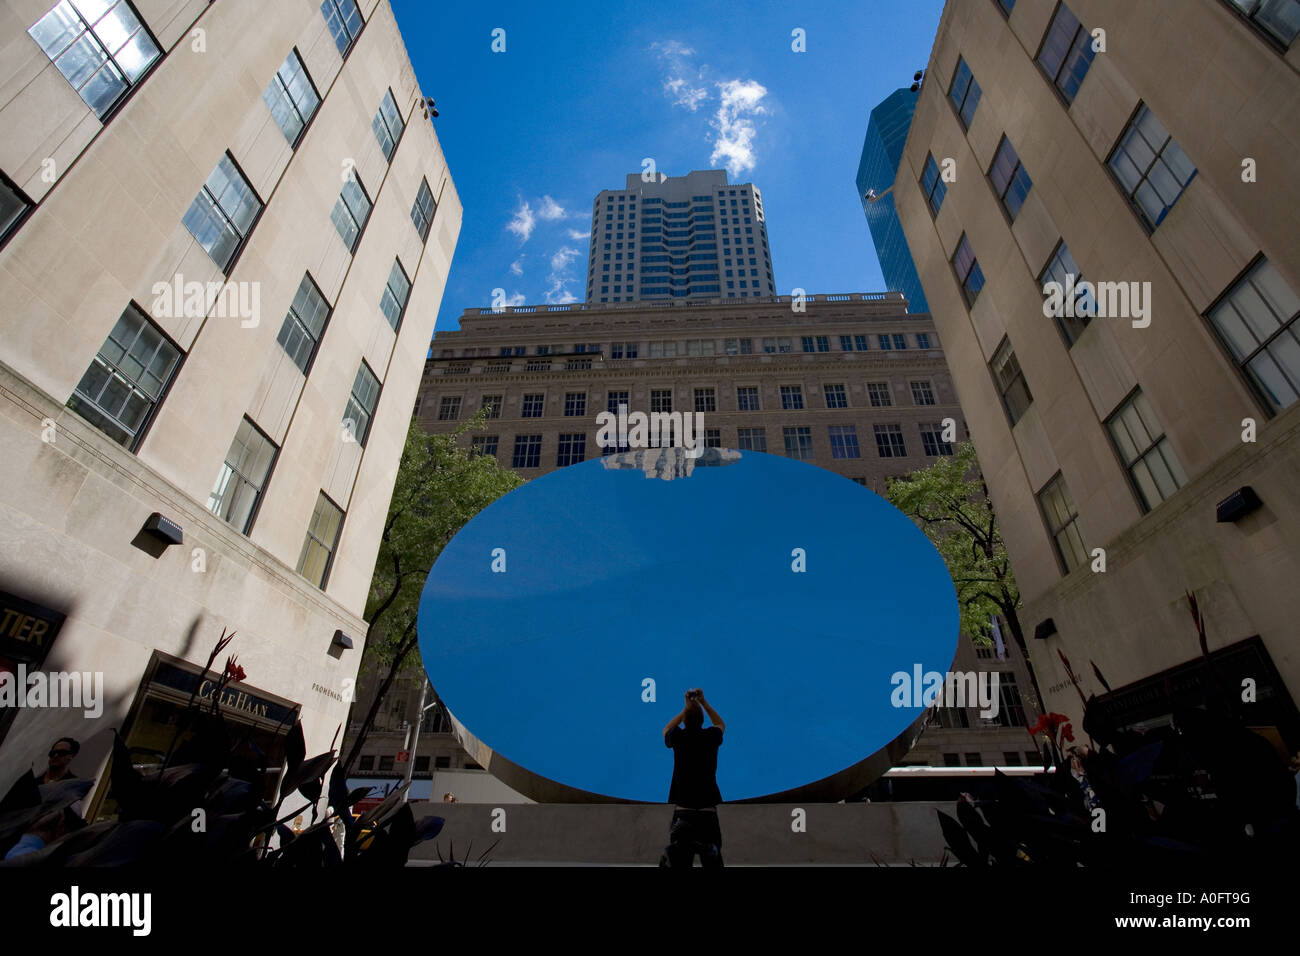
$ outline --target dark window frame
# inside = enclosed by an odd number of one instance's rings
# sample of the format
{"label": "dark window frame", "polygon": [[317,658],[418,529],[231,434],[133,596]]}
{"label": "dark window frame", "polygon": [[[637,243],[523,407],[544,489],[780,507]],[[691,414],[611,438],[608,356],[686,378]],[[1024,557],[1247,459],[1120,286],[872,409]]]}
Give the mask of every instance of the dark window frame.
{"label": "dark window frame", "polygon": [[[954,69],[945,98],[953,109],[964,132],[968,132],[978,109],[978,105],[982,98],[982,88],[978,83],[968,61],[966,61],[963,55],[959,54],[958,61]],[[959,106],[954,100],[953,93],[963,64],[969,76],[969,81],[965,90],[962,95],[962,102]],[[975,100],[969,122],[963,115],[970,97],[972,87],[976,92]]]}
{"label": "dark window frame", "polygon": [[[1092,35],[1090,31],[1063,0],[1058,0],[1048,21],[1033,57],[1033,62],[1056,96],[1068,111],[1077,97],[1078,89],[1073,97],[1067,98],[1058,81],[1070,60],[1080,33],[1087,38],[1085,44],[1090,54],[1088,58],[1088,68],[1080,80],[1079,89],[1090,70],[1096,54],[1091,52]],[[1040,63],[1040,58],[1063,6],[1079,25],[1054,76],[1047,73],[1047,68]]]}
{"label": "dark window frame", "polygon": [[[999,202],[1000,207],[1009,224],[1014,222],[1032,190],[1033,183],[1023,162],[1008,136],[1004,131],[986,174],[986,180]],[[1000,192],[993,176],[1005,146],[1015,161],[1005,185]],[[1008,198],[1022,173],[1028,184],[1018,206],[1013,212],[1008,203]]]}
{"label": "dark window frame", "polygon": [[[159,412],[169,395],[172,386],[183,370],[188,354],[135,300],[130,300],[122,312],[133,307],[177,352],[178,358],[175,367],[160,391],[157,398],[129,444],[122,444],[77,410],[71,403],[76,396],[76,388],[80,383],[80,379],[65,404],[89,425],[115,444],[126,449],[131,455],[137,455],[156,419]],[[96,361],[103,346],[102,342],[91,360],[92,364]],[[113,329],[120,320],[120,315],[114,322]]]}
{"label": "dark window frame", "polygon": [[12,192],[24,205],[23,209],[4,233],[0,234],[0,251],[17,234],[25,223],[33,214],[38,205],[25,192],[22,188],[0,169],[0,183]]}
{"label": "dark window frame", "polygon": [[[289,56],[297,57],[302,73],[317,99],[315,106],[310,116],[303,121],[303,125],[296,138],[289,144],[291,152],[296,152],[314,121],[319,114],[323,103],[323,97],[309,72],[298,48],[295,44],[291,49]],[[270,82],[274,83],[279,80],[279,67]],[[289,100],[297,113],[297,105],[290,95]],[[281,84],[283,92],[288,93]],[[265,103],[265,90],[263,97]],[[284,128],[280,127],[282,132]]]}
{"label": "dark window frame", "polygon": [[[245,528],[238,530],[241,535],[248,537],[254,527],[261,508],[266,496],[266,491],[272,480],[282,447],[274,442],[270,437],[246,412],[242,417],[242,421],[247,421],[254,431],[258,433],[273,450],[263,482],[256,499],[247,519]],[[233,524],[213,513],[217,517],[234,528]],[[227,462],[223,457],[223,468]]]}
{"label": "dark window frame", "polygon": [[1255,19],[1254,12],[1248,13],[1240,8],[1233,0],[1221,0],[1222,5],[1227,8],[1231,15],[1264,40],[1273,51],[1284,58],[1300,36],[1293,38],[1290,43],[1285,43]]}
{"label": "dark window frame", "polygon": [[[252,195],[258,201],[259,206],[245,233],[242,234],[225,267],[218,266],[220,273],[228,280],[232,274],[255,232],[266,209],[267,203],[260,195],[232,152],[228,148],[222,155],[230,160],[233,167],[243,180]],[[207,183],[211,176],[210,172],[201,185],[199,190],[181,218],[184,226],[184,219],[196,200],[207,188]],[[220,158],[213,168],[213,173],[220,166]],[[198,238],[190,231],[191,238],[198,244]],[[205,253],[211,258],[211,253],[205,249]],[[211,259],[215,266],[216,260]]]}
{"label": "dark window frame", "polygon": [[[358,444],[364,449],[375,420],[384,389],[384,383],[363,356],[359,367],[365,367],[377,384],[378,390],[375,395],[374,404],[368,411],[368,418],[364,435],[360,436],[353,434]],[[355,397],[356,375],[349,387],[349,402]],[[347,406],[345,403],[344,416],[343,421],[347,421]]]}
{"label": "dark window frame", "polygon": [[[327,589],[329,581],[337,555],[347,517],[347,511],[339,506],[322,488],[318,490],[318,502],[322,497],[339,512],[339,521],[334,541],[331,547],[327,549],[329,555],[320,582],[317,586],[319,590],[323,591]],[[309,515],[308,526],[304,533],[304,540],[303,551],[306,551],[308,538],[318,541],[311,534],[311,519]],[[301,554],[297,564],[302,565],[305,554]],[[295,570],[298,574],[308,580],[301,571]],[[316,506],[313,505],[313,514]]]}
{"label": "dark window frame", "polygon": [[[1163,210],[1158,221],[1150,223],[1136,196],[1143,183],[1149,183],[1149,174],[1162,159],[1165,150],[1172,142],[1191,164],[1191,158],[1166,126],[1167,138],[1158,150],[1153,150],[1154,155],[1151,162],[1142,173],[1138,184],[1131,192],[1112,167],[1112,161],[1120,151],[1131,130],[1140,133],[1137,129],[1138,119],[1145,110],[1155,116],[1146,101],[1139,100],[1106,156],[1103,165],[1112,182],[1119,191],[1126,205],[1148,237],[1153,235],[1195,180],[1200,168],[1194,164],[1191,174],[1185,183],[1181,183],[1179,193]],[[1163,128],[1163,124],[1156,115],[1156,120]]]}
{"label": "dark window frame", "polygon": [[[361,25],[355,35],[349,31],[349,41],[347,46],[340,51],[334,34],[330,31],[331,41],[342,61],[346,61],[358,44],[369,22],[361,10],[360,5],[353,0],[349,0],[356,9]],[[338,5],[338,0],[323,0],[318,10],[322,15],[328,29],[329,19],[325,14],[323,8],[326,4],[330,4],[339,14],[341,23],[346,30],[346,19]]]}
{"label": "dark window frame", "polygon": [[[315,338],[315,342],[307,360],[305,368],[299,368],[305,379],[309,377],[321,344],[330,324],[334,309],[334,304],[330,302],[314,279],[309,270],[304,270],[304,277],[311,285],[317,294],[327,307],[326,315],[322,324],[319,336]],[[289,307],[286,311],[285,321],[288,321],[293,309],[293,300],[291,300]],[[277,344],[288,354],[283,345],[279,340],[279,333],[277,333]],[[295,361],[295,367],[299,367]],[[297,294],[295,289],[295,299]]]}
{"label": "dark window frame", "polygon": [[[350,255],[354,256],[364,237],[365,232],[373,216],[375,201],[370,195],[356,170],[353,166],[349,171],[349,175],[354,179],[369,205],[366,216],[365,221],[358,225],[358,233],[348,249]],[[337,224],[333,222],[333,208],[337,208],[338,203],[342,201],[349,214],[355,221],[355,217],[343,197],[343,191],[341,187],[336,204],[331,210],[330,221],[334,225],[341,241],[346,242],[342,234],[338,233]]]}

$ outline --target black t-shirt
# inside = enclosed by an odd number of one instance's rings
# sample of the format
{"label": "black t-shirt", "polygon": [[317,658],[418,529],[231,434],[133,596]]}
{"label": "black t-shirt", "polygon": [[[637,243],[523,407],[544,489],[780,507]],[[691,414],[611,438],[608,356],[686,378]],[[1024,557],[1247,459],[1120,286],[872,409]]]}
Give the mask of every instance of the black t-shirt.
{"label": "black t-shirt", "polygon": [[722,800],[716,781],[717,752],[723,738],[722,730],[715,726],[695,729],[685,729],[679,726],[671,729],[665,735],[665,745],[674,750],[674,769],[668,801],[678,806],[690,808],[714,807]]}

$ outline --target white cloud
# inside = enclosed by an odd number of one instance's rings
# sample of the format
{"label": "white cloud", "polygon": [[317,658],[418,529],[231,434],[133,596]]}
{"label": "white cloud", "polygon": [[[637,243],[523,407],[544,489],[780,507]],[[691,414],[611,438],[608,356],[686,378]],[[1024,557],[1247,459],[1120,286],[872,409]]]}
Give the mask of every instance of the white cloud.
{"label": "white cloud", "polygon": [[512,275],[519,276],[523,274],[522,264],[523,255],[510,264],[509,270]]}
{"label": "white cloud", "polygon": [[720,105],[710,125],[717,133],[710,158],[710,165],[716,165],[721,161],[731,175],[736,176],[754,167],[756,158],[753,141],[757,130],[752,117],[768,112],[761,104],[768,90],[754,80],[730,80],[717,85],[720,91]]}
{"label": "white cloud", "polygon": [[553,221],[565,218],[568,214],[564,208],[557,203],[548,195],[543,195],[537,215],[544,220]]}
{"label": "white cloud", "polygon": [[529,203],[521,200],[521,204],[508,224],[506,228],[520,237],[521,242],[527,242],[536,226],[536,218]]}
{"label": "white cloud", "polygon": [[666,43],[652,43],[651,49],[657,51],[658,56],[666,71],[663,88],[675,106],[680,106],[694,113],[710,95],[706,86],[694,85],[702,80],[707,66],[696,68],[690,60],[696,52],[678,41],[670,41]]}
{"label": "white cloud", "polygon": [[582,241],[590,239],[590,234],[587,230],[568,229],[567,232],[569,238],[575,241]]}
{"label": "white cloud", "polygon": [[553,254],[550,261],[551,268],[553,273],[561,273],[565,271],[570,263],[579,255],[578,251],[567,246],[562,248]]}
{"label": "white cloud", "polygon": [[510,307],[515,307],[523,305],[527,302],[524,293],[516,292],[505,299],[503,305]]}
{"label": "white cloud", "polygon": [[576,296],[568,290],[567,285],[568,279],[553,276],[550,287],[545,294],[545,301],[549,304],[568,304],[577,301]]}

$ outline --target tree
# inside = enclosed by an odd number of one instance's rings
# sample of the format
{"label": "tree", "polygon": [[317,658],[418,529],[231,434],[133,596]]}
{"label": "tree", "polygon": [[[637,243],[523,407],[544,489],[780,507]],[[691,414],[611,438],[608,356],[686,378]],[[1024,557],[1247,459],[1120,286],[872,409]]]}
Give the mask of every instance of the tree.
{"label": "tree", "polygon": [[457,445],[458,438],[471,429],[484,428],[487,412],[484,408],[452,433],[427,435],[413,422],[409,429],[384,528],[366,609],[367,626],[363,662],[388,668],[342,767],[349,774],[384,699],[398,673],[419,661],[410,654],[417,644],[417,617],[420,598],[427,575],[442,549],[471,518],[502,495],[524,482],[517,474],[501,467],[495,456],[474,454]]}
{"label": "tree", "polygon": [[1019,617],[1020,597],[974,447],[969,441],[957,446],[954,456],[941,456],[934,465],[888,482],[887,499],[916,522],[942,556],[952,578],[959,601],[961,631],[982,643],[988,643],[993,615],[1002,614],[1029,670],[1037,705],[1041,709],[1043,699],[1029,657]]}

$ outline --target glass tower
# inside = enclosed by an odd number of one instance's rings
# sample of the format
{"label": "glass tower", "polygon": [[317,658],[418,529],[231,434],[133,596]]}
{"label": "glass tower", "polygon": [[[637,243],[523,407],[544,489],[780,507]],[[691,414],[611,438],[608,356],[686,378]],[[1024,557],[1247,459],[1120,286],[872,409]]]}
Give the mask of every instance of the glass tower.
{"label": "glass tower", "polygon": [[892,192],[871,203],[864,196],[870,189],[880,196],[893,185],[900,164],[903,148],[919,93],[899,88],[871,111],[856,180],[858,198],[862,203],[882,273],[890,290],[901,291],[907,299],[909,312],[929,312],[928,305],[896,212]]}

